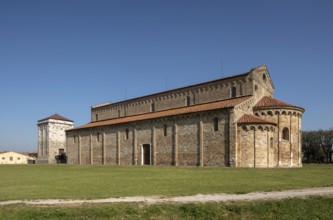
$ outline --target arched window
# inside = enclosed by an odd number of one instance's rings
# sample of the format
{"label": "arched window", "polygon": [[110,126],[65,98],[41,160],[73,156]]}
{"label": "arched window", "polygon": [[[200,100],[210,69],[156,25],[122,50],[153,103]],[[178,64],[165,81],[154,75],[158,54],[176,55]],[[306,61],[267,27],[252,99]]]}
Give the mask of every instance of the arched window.
{"label": "arched window", "polygon": [[236,86],[232,87],[231,96],[232,98],[236,97],[237,93],[236,87],[234,87]]}
{"label": "arched window", "polygon": [[125,131],[125,139],[128,140],[129,138],[129,131],[128,127]]}
{"label": "arched window", "polygon": [[98,114],[96,114],[95,117],[96,121],[98,121]]}
{"label": "arched window", "polygon": [[289,141],[289,129],[288,128],[284,128],[282,132],[282,139],[285,140]]}
{"label": "arched window", "polygon": [[263,80],[266,81],[266,74],[263,74]]}
{"label": "arched window", "polygon": [[219,130],[218,121],[218,117],[214,117],[213,122],[214,130],[215,132]]}
{"label": "arched window", "polygon": [[155,112],[155,103],[151,103],[151,112]]}
{"label": "arched window", "polygon": [[191,100],[190,96],[187,96],[186,99],[186,106],[190,106],[191,102]]}
{"label": "arched window", "polygon": [[164,136],[167,136],[167,125],[165,123],[163,126],[164,132]]}

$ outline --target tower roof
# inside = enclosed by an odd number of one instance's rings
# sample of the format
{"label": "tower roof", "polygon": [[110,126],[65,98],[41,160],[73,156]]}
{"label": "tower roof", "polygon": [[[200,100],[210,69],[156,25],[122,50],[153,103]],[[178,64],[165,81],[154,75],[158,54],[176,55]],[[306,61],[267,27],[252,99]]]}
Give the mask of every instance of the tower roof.
{"label": "tower roof", "polygon": [[62,116],[58,114],[54,114],[46,118],[42,119],[37,122],[39,122],[50,119],[60,120],[65,121],[73,122],[73,121]]}

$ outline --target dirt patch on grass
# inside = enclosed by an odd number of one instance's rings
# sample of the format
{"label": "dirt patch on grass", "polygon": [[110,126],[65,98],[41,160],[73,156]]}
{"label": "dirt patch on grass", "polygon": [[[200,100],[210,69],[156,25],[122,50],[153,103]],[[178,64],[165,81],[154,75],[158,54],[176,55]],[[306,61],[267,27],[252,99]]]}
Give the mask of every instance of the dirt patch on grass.
{"label": "dirt patch on grass", "polygon": [[281,191],[265,192],[255,192],[244,194],[210,194],[206,195],[200,194],[189,196],[168,197],[148,196],[123,197],[119,198],[94,199],[90,200],[63,200],[57,199],[35,200],[20,200],[4,201],[0,202],[0,206],[16,204],[37,205],[56,205],[67,206],[84,204],[91,203],[144,203],[148,204],[169,203],[194,203],[217,202],[240,201],[270,200],[275,200],[298,197],[317,196],[333,196],[333,187],[320,187],[316,188],[299,189]]}

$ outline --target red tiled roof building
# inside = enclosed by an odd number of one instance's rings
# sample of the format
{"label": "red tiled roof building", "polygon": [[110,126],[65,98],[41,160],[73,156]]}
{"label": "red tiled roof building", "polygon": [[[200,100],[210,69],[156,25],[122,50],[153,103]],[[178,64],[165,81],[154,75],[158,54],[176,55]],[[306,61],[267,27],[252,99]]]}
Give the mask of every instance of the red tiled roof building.
{"label": "red tiled roof building", "polygon": [[68,163],[73,164],[147,165],[158,165],[244,167],[301,167],[301,125],[304,109],[278,100],[274,98],[274,86],[266,66],[262,65],[242,74],[158,93],[114,103],[109,102],[97,105],[91,107],[91,122],[66,131]]}

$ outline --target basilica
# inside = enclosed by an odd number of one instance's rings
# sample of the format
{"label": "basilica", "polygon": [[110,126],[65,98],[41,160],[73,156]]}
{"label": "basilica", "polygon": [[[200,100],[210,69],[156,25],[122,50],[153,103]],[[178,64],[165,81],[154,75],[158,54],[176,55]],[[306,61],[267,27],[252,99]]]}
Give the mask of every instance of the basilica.
{"label": "basilica", "polygon": [[263,64],[244,73],[184,87],[113,103],[109,102],[97,105],[91,107],[91,122],[77,127],[68,128],[65,132],[66,142],[63,148],[67,155],[69,164],[94,164],[117,165],[142,165],[199,166],[242,167],[258,167],[262,168],[281,167],[302,167],[301,137],[303,108],[279,100],[274,97],[274,85],[267,67]]}

